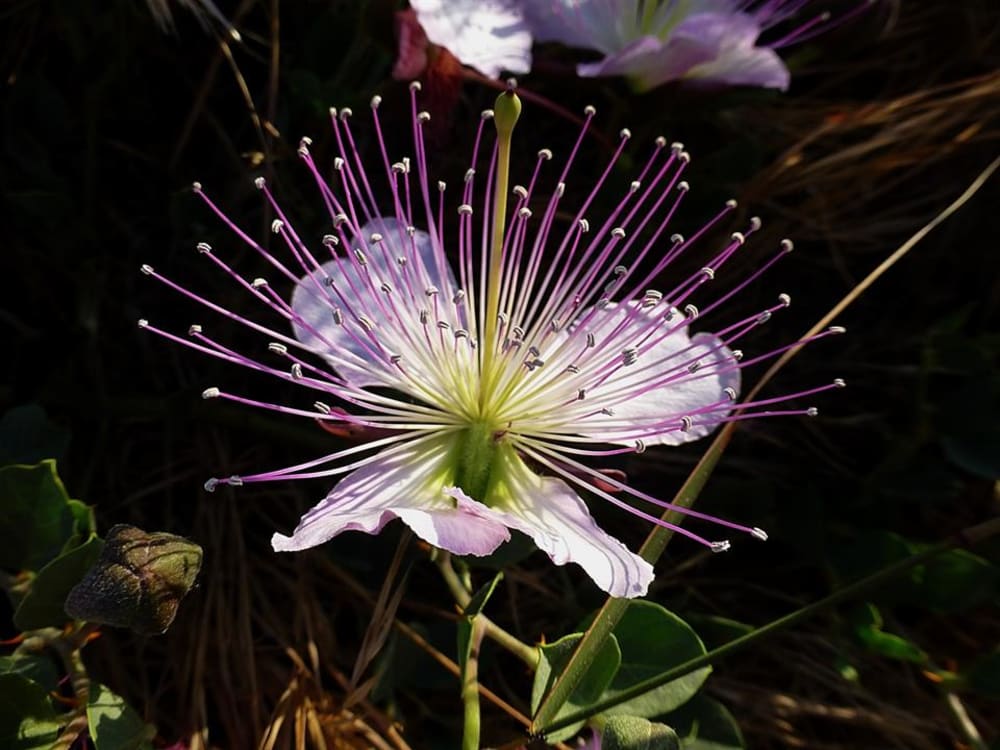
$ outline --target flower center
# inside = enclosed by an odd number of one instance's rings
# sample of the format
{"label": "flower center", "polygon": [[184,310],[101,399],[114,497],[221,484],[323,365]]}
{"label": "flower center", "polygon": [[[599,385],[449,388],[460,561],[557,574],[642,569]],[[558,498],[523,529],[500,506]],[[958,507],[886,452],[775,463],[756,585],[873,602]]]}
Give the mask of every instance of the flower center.
{"label": "flower center", "polygon": [[477,420],[455,434],[451,452],[451,463],[455,468],[454,483],[473,499],[488,505],[492,490],[501,474],[500,468],[503,463],[500,432],[497,424]]}

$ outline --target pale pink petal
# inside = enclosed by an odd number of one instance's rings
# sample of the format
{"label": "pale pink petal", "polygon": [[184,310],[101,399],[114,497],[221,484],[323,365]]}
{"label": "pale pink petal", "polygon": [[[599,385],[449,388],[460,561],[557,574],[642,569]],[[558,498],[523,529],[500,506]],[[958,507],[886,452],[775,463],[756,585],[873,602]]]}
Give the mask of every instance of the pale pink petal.
{"label": "pale pink petal", "polygon": [[324,500],[305,514],[291,536],[276,534],[271,539],[275,551],[296,551],[318,546],[345,531],[355,530],[376,535],[391,519],[398,518],[408,525],[420,538],[432,545],[459,555],[488,555],[509,538],[509,531],[502,522],[485,512],[485,507],[473,501],[458,502],[446,493],[439,480],[441,464],[447,456],[447,446],[439,441],[424,441],[411,443],[386,451],[374,460],[344,477]]}
{"label": "pale pink petal", "polygon": [[512,455],[505,467],[503,485],[496,488],[496,502],[490,507],[480,506],[494,519],[531,537],[540,550],[546,552],[555,564],[562,565],[572,562],[581,566],[599,588],[613,596],[629,598],[643,596],[654,576],[651,565],[601,529],[591,516],[583,500],[563,480],[535,475],[520,459]]}
{"label": "pale pink petal", "polygon": [[[357,385],[388,385],[379,377],[385,370],[364,366],[373,356],[362,344],[369,336],[356,322],[351,312],[364,315],[373,322],[383,343],[403,348],[404,344],[392,332],[401,325],[388,314],[380,284],[385,280],[398,289],[404,283],[396,259],[406,256],[411,277],[419,277],[419,292],[433,284],[449,297],[457,287],[452,273],[426,232],[417,230],[410,236],[394,217],[376,217],[363,226],[358,234],[365,244],[374,232],[384,237],[378,246],[366,246],[367,271],[363,274],[348,258],[323,262],[323,271],[301,278],[292,293],[291,308],[307,325],[293,324],[294,334],[300,342],[324,355],[341,376]],[[347,299],[345,304],[331,291],[318,289],[317,282],[325,284],[328,277]],[[340,308],[345,324],[337,324],[333,308]]]}
{"label": "pale pink petal", "polygon": [[524,20],[519,3],[514,0],[411,0],[410,4],[431,42],[447,49],[464,64],[472,67],[490,77],[498,77],[502,72],[525,73],[531,69],[531,34]]}
{"label": "pale pink petal", "polygon": [[[691,413],[693,425],[687,431],[664,429],[641,437],[646,444],[676,445],[703,437],[713,431],[727,410],[700,416],[696,412],[703,407],[731,400],[725,389],[730,388],[735,395],[740,391],[740,373],[733,352],[712,334],[704,333],[689,336],[687,326],[661,320],[655,327],[648,322],[664,316],[663,306],[641,311],[632,303],[628,305],[612,304],[603,310],[595,311],[582,330],[593,333],[597,340],[613,338],[611,350],[617,352],[633,346],[638,349],[638,360],[632,365],[619,367],[603,384],[588,391],[588,401],[611,408],[613,415],[597,414],[581,421],[576,432],[603,442],[630,444],[635,442],[634,434],[645,429],[654,430],[656,425],[671,417],[675,420]],[[665,378],[670,380],[649,390],[649,384]],[[674,311],[673,320],[683,321],[682,313]],[[661,337],[676,326],[669,336]],[[694,373],[688,371],[697,362]]]}

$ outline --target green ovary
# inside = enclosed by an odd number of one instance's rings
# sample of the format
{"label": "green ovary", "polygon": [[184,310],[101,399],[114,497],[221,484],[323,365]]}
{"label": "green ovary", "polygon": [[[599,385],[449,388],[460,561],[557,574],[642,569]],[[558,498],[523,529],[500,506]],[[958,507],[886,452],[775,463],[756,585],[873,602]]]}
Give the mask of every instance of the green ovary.
{"label": "green ovary", "polygon": [[510,462],[519,460],[512,446],[503,439],[501,430],[496,425],[486,422],[475,422],[454,434],[449,463],[454,469],[454,484],[474,499],[488,506],[499,506],[505,496],[504,482]]}

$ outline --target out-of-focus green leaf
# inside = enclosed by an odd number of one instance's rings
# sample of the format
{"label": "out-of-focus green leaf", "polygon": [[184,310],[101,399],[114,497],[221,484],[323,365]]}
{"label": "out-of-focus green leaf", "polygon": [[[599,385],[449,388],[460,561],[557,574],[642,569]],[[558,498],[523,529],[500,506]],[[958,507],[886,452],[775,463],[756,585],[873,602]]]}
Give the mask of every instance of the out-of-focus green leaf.
{"label": "out-of-focus green leaf", "polygon": [[854,633],[858,640],[870,650],[888,658],[922,664],[927,661],[927,654],[916,645],[902,637],[883,630],[884,622],[878,609],[873,604],[865,604],[854,608],[851,618]]}
{"label": "out-of-focus green leaf", "polygon": [[133,526],[117,525],[110,529],[99,559],[78,584],[70,591],[65,603],[66,612],[74,618],[131,629],[140,634],[156,634],[165,632],[175,617],[180,601],[193,586],[201,566],[202,550],[200,546],[180,536],[162,532],[148,533]]}
{"label": "out-of-focus green leaf", "polygon": [[497,585],[504,575],[499,572],[472,597],[463,612],[463,617],[459,620],[457,628],[458,651],[460,668],[464,671],[471,652],[473,621],[482,611]]}
{"label": "out-of-focus green leaf", "polygon": [[27,404],[10,409],[0,419],[0,465],[17,464],[35,464],[45,459],[62,460],[70,441],[69,431],[56,425],[49,420],[44,409],[39,404]]}
{"label": "out-of-focus green leaf", "polygon": [[[616,639],[613,635],[605,641],[576,689],[557,714],[556,718],[589,706],[600,698],[618,670],[621,662],[622,654]],[[532,712],[536,711],[542,699],[562,672],[581,638],[581,632],[563,637],[553,643],[539,647],[540,657],[532,688],[531,702]],[[548,739],[553,742],[568,738],[577,733],[585,723],[580,722],[548,735]]]}
{"label": "out-of-focus green leaf", "polygon": [[42,568],[33,580],[29,591],[19,604],[14,615],[14,625],[23,631],[49,627],[62,627],[72,618],[65,613],[64,604],[71,589],[78,584],[100,555],[105,543],[93,536],[87,542],[57,557]]}
{"label": "out-of-focus green leaf", "polygon": [[1000,594],[1000,568],[967,550],[955,549],[937,556],[918,569],[918,578],[911,602],[939,612],[957,612],[988,603]]}
{"label": "out-of-focus green leaf", "polygon": [[57,475],[54,461],[48,460],[32,466],[16,465],[0,468],[0,507],[4,508],[0,516],[0,567],[15,570],[38,570],[59,554],[65,542],[73,533],[74,517],[65,488]]}
{"label": "out-of-focus green leaf", "polygon": [[28,679],[50,691],[55,690],[57,686],[58,675],[54,664],[51,659],[43,655],[15,653],[13,656],[0,656],[0,674],[17,674]]}
{"label": "out-of-focus green leaf", "polygon": [[617,715],[608,718],[602,730],[601,750],[680,750],[681,745],[677,735],[673,729],[665,724],[652,722],[644,718],[632,716]]}
{"label": "out-of-focus green leaf", "polygon": [[995,649],[993,652],[981,658],[960,673],[963,686],[981,695],[1000,700],[1000,649]]}
{"label": "out-of-focus green leaf", "polygon": [[9,672],[0,674],[0,746],[8,750],[49,750],[57,736],[61,724],[49,700],[48,690],[21,674]]}
{"label": "out-of-focus green leaf", "polygon": [[727,708],[717,701],[700,694],[686,703],[679,709],[663,717],[658,717],[672,726],[680,736],[683,750],[743,750],[745,746],[744,739],[734,718]]}
{"label": "out-of-focus green leaf", "polygon": [[144,722],[126,703],[122,698],[103,685],[95,682],[91,684],[87,713],[89,732],[96,750],[145,750],[152,747],[151,741],[155,735],[155,729]]}

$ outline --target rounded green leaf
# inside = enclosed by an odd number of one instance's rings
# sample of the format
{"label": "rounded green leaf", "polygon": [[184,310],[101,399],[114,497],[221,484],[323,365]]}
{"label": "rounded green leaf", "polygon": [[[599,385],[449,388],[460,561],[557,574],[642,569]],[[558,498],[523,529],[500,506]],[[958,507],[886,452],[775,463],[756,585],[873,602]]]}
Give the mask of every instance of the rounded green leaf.
{"label": "rounded green leaf", "polygon": [[0,567],[12,570],[38,570],[60,553],[66,541],[73,534],[74,518],[66,491],[56,472],[55,462],[50,460],[33,466],[15,465],[0,468],[0,524]]}
{"label": "rounded green leaf", "polygon": [[608,719],[603,728],[601,740],[601,750],[680,750],[681,746],[677,735],[671,727],[661,723],[655,723],[644,718],[632,716],[613,716]]}
{"label": "rounded green leaf", "polygon": [[156,733],[153,727],[145,723],[123,699],[106,687],[98,683],[92,683],[87,708],[87,717],[90,736],[96,750],[146,750],[152,748],[151,741]]}
{"label": "rounded green leaf", "polygon": [[94,537],[83,544],[59,556],[43,567],[32,581],[30,590],[20,603],[14,615],[14,625],[23,631],[49,627],[63,627],[71,618],[64,610],[64,603],[70,591],[84,576],[98,558],[104,545],[100,538]]}
{"label": "rounded green leaf", "polygon": [[742,734],[733,716],[725,706],[718,702],[701,694],[694,697],[678,710],[660,718],[670,724],[681,737],[681,747],[685,750],[744,750],[745,744]]}
{"label": "rounded green leaf", "polygon": [[51,704],[47,689],[20,674],[10,672],[0,674],[0,746],[8,750],[49,750],[58,734],[61,724]]}

